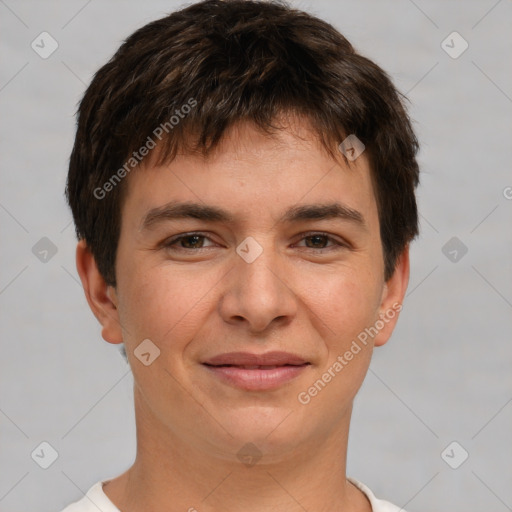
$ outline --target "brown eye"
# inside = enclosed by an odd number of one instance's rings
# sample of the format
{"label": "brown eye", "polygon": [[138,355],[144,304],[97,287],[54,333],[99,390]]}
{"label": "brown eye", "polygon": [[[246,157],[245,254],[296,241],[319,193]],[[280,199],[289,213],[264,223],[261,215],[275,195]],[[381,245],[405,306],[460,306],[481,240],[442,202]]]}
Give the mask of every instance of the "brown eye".
{"label": "brown eye", "polygon": [[346,247],[348,245],[325,233],[305,233],[301,241],[305,241],[305,246],[300,246],[310,249],[315,249],[319,251],[326,250],[338,249]]}
{"label": "brown eye", "polygon": [[171,250],[192,250],[190,251],[206,248],[205,243],[206,240],[210,240],[206,235],[199,233],[190,233],[186,234],[180,235],[162,243],[162,247]]}
{"label": "brown eye", "polygon": [[325,248],[325,246],[329,241],[329,237],[328,237],[324,235],[320,235],[316,234],[318,235],[313,235],[306,237],[305,238],[306,242],[307,240],[311,241],[311,246],[308,245],[308,247],[315,248]]}
{"label": "brown eye", "polygon": [[177,240],[180,242],[183,248],[201,248],[197,245],[202,246],[202,242],[204,242],[205,237],[200,235],[192,235],[188,236],[182,237],[181,238]]}

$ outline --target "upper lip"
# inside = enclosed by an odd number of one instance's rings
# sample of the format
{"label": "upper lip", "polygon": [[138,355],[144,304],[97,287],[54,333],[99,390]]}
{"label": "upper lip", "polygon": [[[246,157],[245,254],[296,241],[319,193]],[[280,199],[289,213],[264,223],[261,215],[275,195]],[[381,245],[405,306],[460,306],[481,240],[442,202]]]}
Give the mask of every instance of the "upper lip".
{"label": "upper lip", "polygon": [[309,364],[308,362],[299,356],[291,353],[274,351],[261,354],[257,354],[246,352],[232,352],[217,355],[203,362],[203,364],[214,366],[230,365],[235,366],[272,366],[297,365]]}

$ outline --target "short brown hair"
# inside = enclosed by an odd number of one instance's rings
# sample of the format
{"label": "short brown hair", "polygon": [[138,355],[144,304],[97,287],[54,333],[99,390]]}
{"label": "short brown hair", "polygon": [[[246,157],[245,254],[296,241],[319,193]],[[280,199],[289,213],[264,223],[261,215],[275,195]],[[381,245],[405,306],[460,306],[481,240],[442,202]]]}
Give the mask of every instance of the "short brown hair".
{"label": "short brown hair", "polygon": [[162,158],[171,160],[179,149],[187,148],[207,155],[219,142],[228,129],[237,121],[253,121],[263,132],[272,133],[274,121],[283,113],[295,113],[306,117],[329,154],[334,155],[339,143],[352,133],[365,144],[370,163],[379,216],[386,280],[392,276],[399,254],[418,233],[418,217],[415,193],[419,180],[419,170],[416,158],[418,144],[403,103],[404,97],[396,90],[387,74],[373,62],[358,54],[344,36],[328,23],[279,1],[237,0],[206,0],[198,2],[144,26],[131,35],[108,62],[96,73],[79,106],[76,137],[70,160],[66,196],[73,213],[77,237],[85,239],[107,284],[116,285],[115,263],[119,234],[125,175],[139,162],[133,154],[161,134]]}

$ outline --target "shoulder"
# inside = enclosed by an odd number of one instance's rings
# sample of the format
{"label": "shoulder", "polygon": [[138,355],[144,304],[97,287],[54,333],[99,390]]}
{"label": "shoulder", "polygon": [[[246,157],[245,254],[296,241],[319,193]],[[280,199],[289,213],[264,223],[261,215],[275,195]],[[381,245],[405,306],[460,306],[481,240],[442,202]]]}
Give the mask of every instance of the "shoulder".
{"label": "shoulder", "polygon": [[118,508],[111,502],[103,491],[103,480],[93,485],[84,496],[80,500],[70,504],[60,512],[98,512],[99,509],[103,512],[120,512]]}
{"label": "shoulder", "polygon": [[367,486],[360,482],[352,478],[348,478],[348,480],[366,495],[372,507],[372,512],[406,512],[405,510],[387,501],[376,498],[374,494]]}

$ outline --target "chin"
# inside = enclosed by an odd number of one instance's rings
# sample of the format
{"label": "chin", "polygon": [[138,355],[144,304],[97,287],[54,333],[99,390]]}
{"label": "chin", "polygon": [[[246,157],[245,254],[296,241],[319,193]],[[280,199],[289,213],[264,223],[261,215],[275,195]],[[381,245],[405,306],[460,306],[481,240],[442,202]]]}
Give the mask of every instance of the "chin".
{"label": "chin", "polygon": [[229,437],[229,445],[237,451],[246,444],[251,443],[264,453],[271,453],[275,455],[288,452],[301,442],[306,432],[306,426],[295,409],[283,407],[255,406],[249,406],[235,410],[225,414],[223,418],[217,417],[219,421],[233,437]]}

